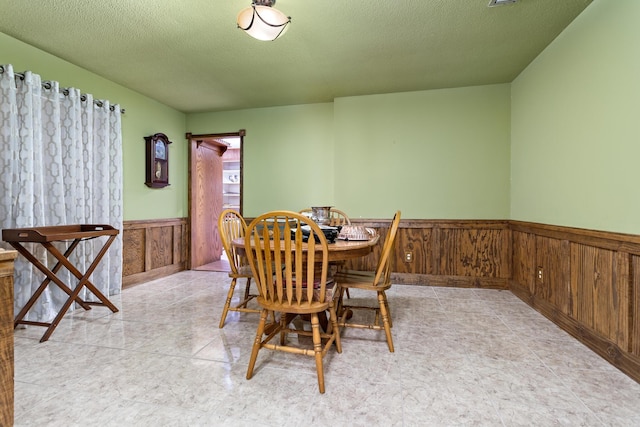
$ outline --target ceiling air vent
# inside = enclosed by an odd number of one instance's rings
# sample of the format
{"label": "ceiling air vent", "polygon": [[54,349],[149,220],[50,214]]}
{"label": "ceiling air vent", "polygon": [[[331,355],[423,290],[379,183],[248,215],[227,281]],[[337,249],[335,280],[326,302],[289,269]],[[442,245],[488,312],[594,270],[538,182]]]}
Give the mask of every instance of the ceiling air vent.
{"label": "ceiling air vent", "polygon": [[488,3],[488,7],[492,7],[504,5],[514,3],[518,0],[491,0],[489,4]]}

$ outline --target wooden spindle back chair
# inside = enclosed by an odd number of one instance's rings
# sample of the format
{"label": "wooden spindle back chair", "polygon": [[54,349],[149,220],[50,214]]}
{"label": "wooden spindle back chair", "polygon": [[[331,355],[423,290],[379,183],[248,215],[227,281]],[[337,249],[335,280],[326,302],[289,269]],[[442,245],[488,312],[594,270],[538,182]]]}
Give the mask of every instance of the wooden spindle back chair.
{"label": "wooden spindle back chair", "polygon": [[[309,218],[295,212],[285,211],[274,211],[258,216],[248,226],[245,241],[245,249],[259,292],[257,302],[262,308],[259,325],[257,329],[247,372],[247,379],[251,379],[259,351],[265,349],[315,357],[319,393],[325,392],[323,358],[334,342],[338,352],[342,352],[334,303],[335,282],[328,276],[329,266],[329,254],[327,241],[319,226]],[[310,315],[311,331],[291,328],[291,322],[297,315]],[[304,346],[304,341],[287,339],[289,333],[312,337],[313,347]],[[319,321],[319,315],[324,315],[325,311],[329,311],[330,325],[327,332],[322,331]],[[267,317],[270,312],[280,313],[280,320],[277,325],[266,325]],[[310,231],[306,243],[303,227]],[[281,341],[276,344],[270,342],[279,335]]]}
{"label": "wooden spindle back chair", "polygon": [[[400,222],[401,212],[397,211],[394,216],[384,242],[375,272],[369,272],[346,270],[338,271],[334,278],[339,287],[338,306],[337,310],[340,316],[339,326],[365,329],[384,330],[388,346],[390,352],[395,352],[391,332],[392,322],[391,315],[385,291],[391,287],[391,263],[395,240]],[[377,296],[377,304],[364,305],[344,304],[344,294],[350,289],[358,289],[375,292]],[[373,311],[374,315],[373,321],[367,322],[354,320],[348,321],[355,310]]]}
{"label": "wooden spindle back chair", "polygon": [[[252,275],[251,269],[244,254],[239,252],[231,243],[234,239],[244,238],[247,226],[243,217],[236,211],[232,209],[227,209],[220,213],[218,221],[218,228],[223,246],[228,258],[230,269],[229,277],[232,279],[224,305],[219,325],[219,328],[223,328],[229,311],[244,312],[250,312],[257,313],[261,311],[257,308],[248,308],[248,302],[257,297],[257,294],[251,294],[250,290]],[[246,284],[243,296],[237,304],[232,305],[235,287],[238,279],[246,279]]]}
{"label": "wooden spindle back chair", "polygon": [[331,208],[329,213],[330,217],[330,224],[328,225],[335,226],[350,225],[351,223],[350,219],[346,213],[339,209]]}

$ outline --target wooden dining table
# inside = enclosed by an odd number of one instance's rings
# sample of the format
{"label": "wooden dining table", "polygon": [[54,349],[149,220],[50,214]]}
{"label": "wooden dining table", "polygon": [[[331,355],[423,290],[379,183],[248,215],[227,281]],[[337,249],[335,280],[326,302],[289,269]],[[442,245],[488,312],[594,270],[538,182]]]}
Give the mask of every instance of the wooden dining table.
{"label": "wooden dining table", "polygon": [[[336,262],[365,256],[372,252],[379,239],[379,235],[376,235],[367,240],[342,240],[338,239],[333,243],[328,243],[328,258],[329,262]],[[241,254],[245,251],[245,238],[243,237],[232,240],[232,245],[238,249]],[[320,246],[316,244],[316,255],[321,257]],[[306,249],[306,244],[302,246]],[[271,241],[272,246],[275,242]]]}
{"label": "wooden dining table", "polygon": [[[375,234],[369,240],[344,240],[338,239],[333,243],[328,243],[328,258],[329,262],[340,262],[355,258],[366,256],[372,252],[379,239],[379,235]],[[244,253],[246,249],[245,244],[245,238],[243,237],[232,240],[232,245],[237,248],[240,254]],[[319,316],[321,327],[326,331],[328,327],[328,319],[324,316]],[[316,245],[316,256],[321,257],[322,253],[319,245]],[[303,249],[306,249],[307,244],[303,244]],[[271,245],[276,244],[272,239]],[[284,244],[281,240],[279,244]],[[288,321],[292,321],[291,317]]]}

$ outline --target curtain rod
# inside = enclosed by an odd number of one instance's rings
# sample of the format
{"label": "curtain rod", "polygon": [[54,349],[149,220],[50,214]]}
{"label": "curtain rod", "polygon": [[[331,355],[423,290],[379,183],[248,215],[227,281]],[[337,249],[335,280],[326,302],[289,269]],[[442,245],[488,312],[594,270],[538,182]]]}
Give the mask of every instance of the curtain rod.
{"label": "curtain rod", "polygon": [[[51,90],[52,86],[51,81],[42,81],[42,87],[47,90]],[[19,80],[24,80],[25,76],[25,73],[14,72],[15,77],[21,79]],[[104,106],[104,102],[101,100],[94,100],[93,103],[100,108]],[[68,88],[62,88],[59,90],[63,95],[68,96],[69,92]],[[87,100],[87,96],[83,93],[80,98],[82,102]],[[0,74],[5,72],[4,66],[0,65]],[[109,106],[110,111],[115,111],[115,107],[112,105]],[[123,108],[120,110],[121,114],[125,114],[125,109]]]}

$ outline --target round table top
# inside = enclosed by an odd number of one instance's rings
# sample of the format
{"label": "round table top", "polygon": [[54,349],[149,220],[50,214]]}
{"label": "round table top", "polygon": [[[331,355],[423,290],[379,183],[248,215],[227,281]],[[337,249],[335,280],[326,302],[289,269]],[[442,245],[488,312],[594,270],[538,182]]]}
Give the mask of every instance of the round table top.
{"label": "round table top", "polygon": [[[379,235],[377,235],[368,240],[359,241],[336,240],[335,243],[328,243],[329,255],[329,261],[340,261],[365,256],[372,252],[374,247],[379,239]],[[243,250],[245,246],[245,238],[239,238],[232,241],[232,245],[237,248]]]}

